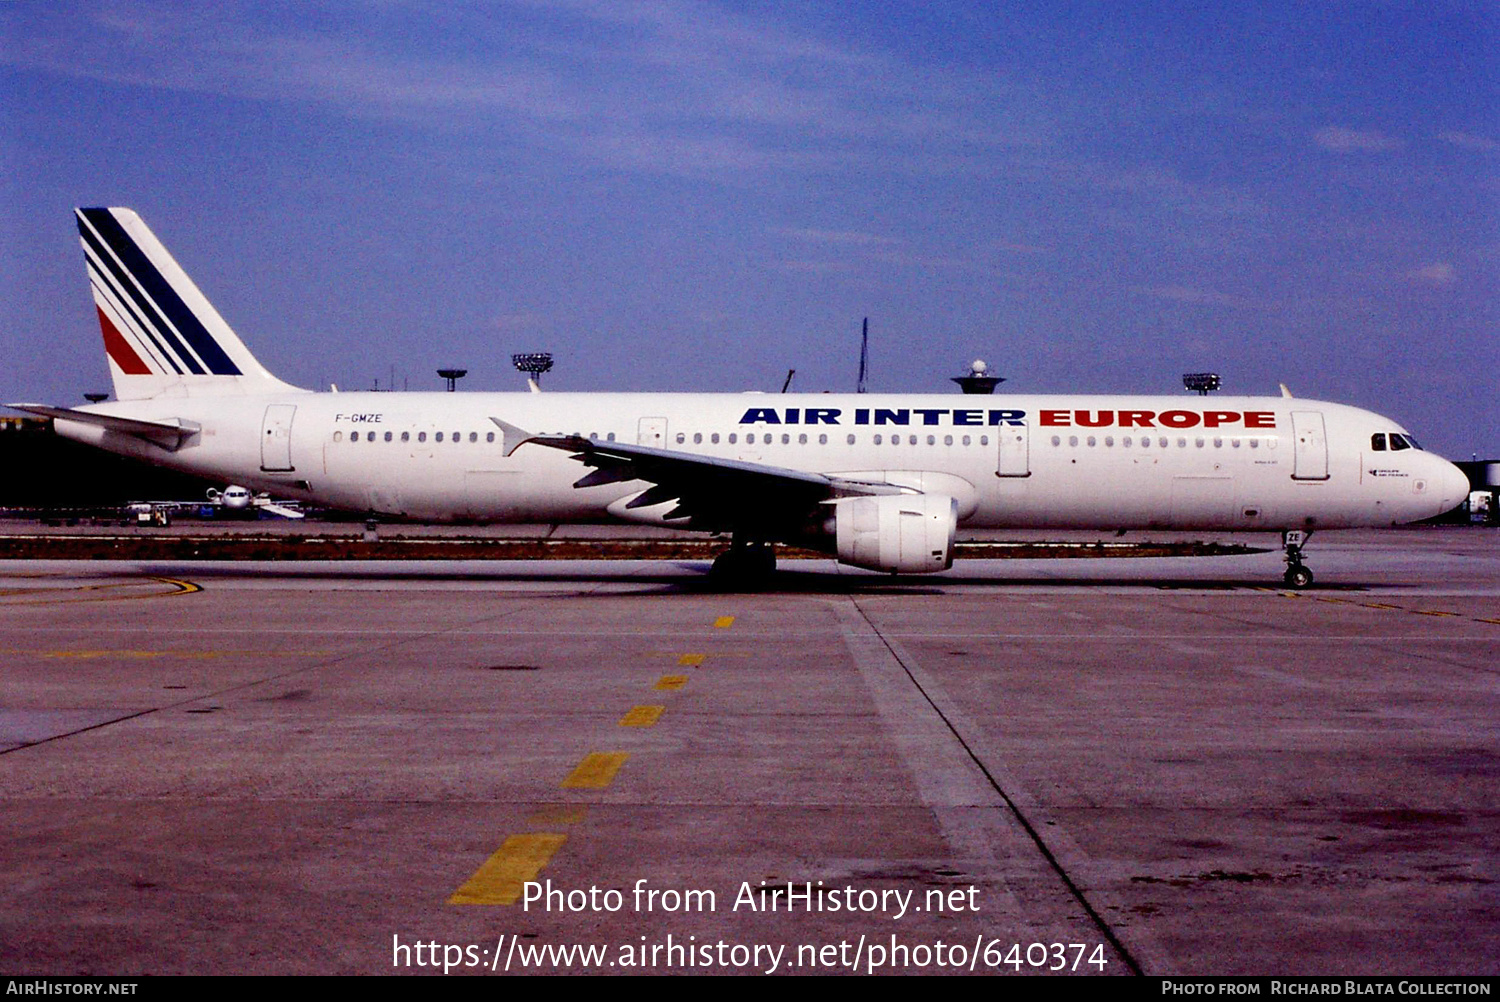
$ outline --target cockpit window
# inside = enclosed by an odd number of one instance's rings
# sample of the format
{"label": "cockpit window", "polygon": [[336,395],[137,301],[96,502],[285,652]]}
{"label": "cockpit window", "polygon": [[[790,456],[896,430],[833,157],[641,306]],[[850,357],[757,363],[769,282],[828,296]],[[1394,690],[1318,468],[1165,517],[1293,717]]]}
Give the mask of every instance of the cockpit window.
{"label": "cockpit window", "polygon": [[1400,451],[1412,448],[1403,435],[1392,432],[1389,436],[1392,451]]}
{"label": "cockpit window", "polygon": [[1371,447],[1372,451],[1385,451],[1387,447],[1386,440],[1386,435],[1383,433],[1374,433],[1371,438]]}

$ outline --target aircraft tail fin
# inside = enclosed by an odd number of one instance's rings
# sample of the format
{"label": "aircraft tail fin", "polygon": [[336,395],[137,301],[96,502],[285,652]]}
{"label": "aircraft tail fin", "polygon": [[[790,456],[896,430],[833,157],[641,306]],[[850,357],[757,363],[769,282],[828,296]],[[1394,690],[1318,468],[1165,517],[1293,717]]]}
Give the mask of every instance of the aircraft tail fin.
{"label": "aircraft tail fin", "polygon": [[163,397],[263,394],[298,390],[273,376],[257,360],[137,214],[128,208],[77,208],[75,213],[116,397],[121,400]]}

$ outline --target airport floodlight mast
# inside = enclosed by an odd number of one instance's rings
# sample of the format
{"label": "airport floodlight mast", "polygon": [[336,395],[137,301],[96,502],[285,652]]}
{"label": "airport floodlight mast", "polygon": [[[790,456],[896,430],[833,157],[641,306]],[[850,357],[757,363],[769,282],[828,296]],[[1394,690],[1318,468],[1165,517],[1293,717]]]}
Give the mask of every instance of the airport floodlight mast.
{"label": "airport floodlight mast", "polygon": [[975,359],[971,364],[969,373],[963,376],[950,378],[960,386],[964,394],[992,394],[999,383],[1004,381],[1004,377],[995,376],[990,373],[986,362],[981,359]]}
{"label": "airport floodlight mast", "polygon": [[1185,389],[1196,392],[1201,396],[1206,396],[1210,392],[1218,390],[1221,385],[1221,377],[1216,373],[1187,373],[1182,376]]}
{"label": "airport floodlight mast", "polygon": [[528,378],[528,386],[535,392],[539,392],[539,380],[541,375],[551,370],[554,364],[553,357],[550,352],[514,353],[511,358],[513,366],[520,372],[527,374]]}
{"label": "airport floodlight mast", "polygon": [[467,369],[451,368],[436,369],[438,375],[446,381],[446,387],[448,392],[455,392],[457,380],[467,375]]}

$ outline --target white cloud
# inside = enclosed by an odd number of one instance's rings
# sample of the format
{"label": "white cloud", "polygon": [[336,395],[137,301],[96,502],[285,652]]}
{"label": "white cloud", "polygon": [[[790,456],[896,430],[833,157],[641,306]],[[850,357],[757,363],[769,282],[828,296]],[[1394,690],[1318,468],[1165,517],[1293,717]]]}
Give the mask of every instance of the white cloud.
{"label": "white cloud", "polygon": [[1500,143],[1479,135],[1458,131],[1446,131],[1438,133],[1437,138],[1447,143],[1467,149],[1486,152],[1492,152],[1500,150]]}
{"label": "white cloud", "polygon": [[1407,278],[1413,281],[1439,287],[1451,286],[1458,281],[1458,272],[1452,264],[1441,262],[1436,262],[1412,270],[1407,273]]}
{"label": "white cloud", "polygon": [[1244,298],[1207,289],[1201,289],[1178,285],[1139,287],[1138,291],[1157,298],[1194,305],[1206,305],[1239,308],[1259,308],[1258,305]]}
{"label": "white cloud", "polygon": [[816,243],[850,246],[877,246],[898,243],[894,238],[856,231],[843,231],[801,228],[781,228],[775,232]]}
{"label": "white cloud", "polygon": [[1375,130],[1359,130],[1336,126],[1328,126],[1314,134],[1314,140],[1318,145],[1335,152],[1345,153],[1354,152],[1379,152],[1392,150],[1403,146],[1402,141]]}
{"label": "white cloud", "polygon": [[[416,38],[398,33],[400,16],[353,18],[344,30],[329,31],[314,16],[301,21],[253,3],[226,2],[206,7],[111,6],[81,19],[38,17],[16,43],[0,46],[0,65],[142,87],[213,94],[235,99],[319,105],[345,115],[493,136],[500,140],[560,150],[626,169],[732,178],[736,172],[787,170],[817,172],[876,168],[919,175],[993,170],[1006,150],[1038,143],[1051,132],[1044,120],[1045,101],[1035,89],[1005,83],[991,74],[910,64],[895,56],[822,39],[702,3],[619,4],[609,0],[525,0],[510,9],[445,5],[420,13],[426,24]],[[465,39],[460,47],[433,44],[445,36]]]}

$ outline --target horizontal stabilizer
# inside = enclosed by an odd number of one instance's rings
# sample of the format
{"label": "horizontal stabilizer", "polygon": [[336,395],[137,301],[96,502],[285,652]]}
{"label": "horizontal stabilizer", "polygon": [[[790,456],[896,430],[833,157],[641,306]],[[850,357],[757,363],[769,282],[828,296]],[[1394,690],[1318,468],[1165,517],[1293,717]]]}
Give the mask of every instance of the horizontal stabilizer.
{"label": "horizontal stabilizer", "polygon": [[66,408],[53,407],[34,403],[13,403],[5,405],[10,408],[53,418],[98,426],[108,430],[145,439],[172,450],[178,448],[184,439],[200,430],[200,426],[196,423],[175,418],[163,420],[147,420]]}

